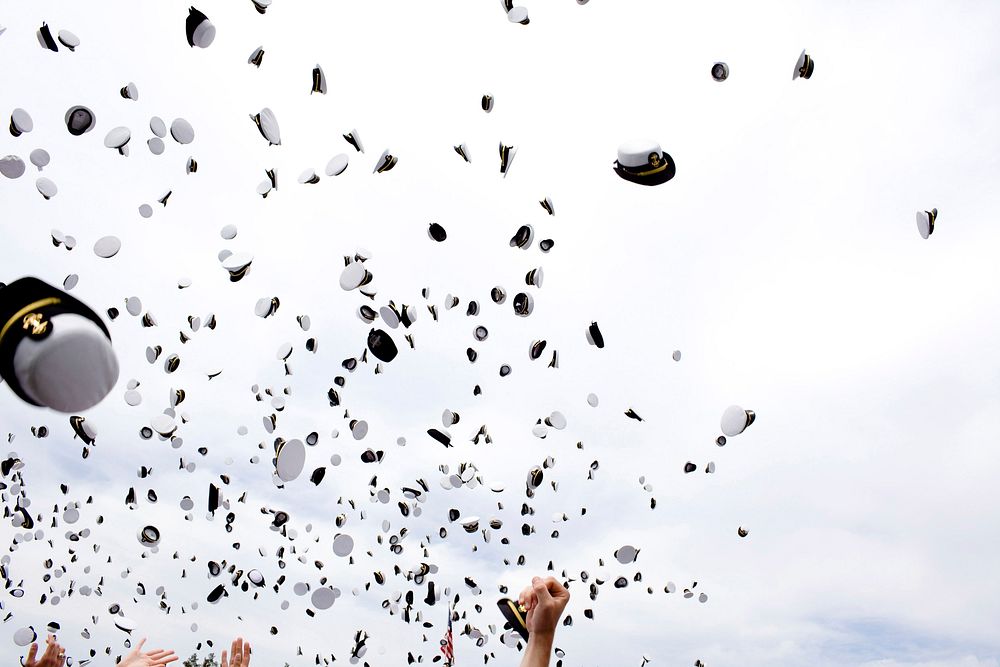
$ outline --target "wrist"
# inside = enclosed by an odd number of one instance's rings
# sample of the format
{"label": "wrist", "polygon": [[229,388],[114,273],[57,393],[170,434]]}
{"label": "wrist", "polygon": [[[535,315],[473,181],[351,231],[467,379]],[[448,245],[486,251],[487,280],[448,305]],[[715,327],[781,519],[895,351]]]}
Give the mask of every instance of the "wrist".
{"label": "wrist", "polygon": [[542,642],[550,644],[554,641],[555,629],[550,630],[536,630],[530,633],[528,643],[542,643]]}

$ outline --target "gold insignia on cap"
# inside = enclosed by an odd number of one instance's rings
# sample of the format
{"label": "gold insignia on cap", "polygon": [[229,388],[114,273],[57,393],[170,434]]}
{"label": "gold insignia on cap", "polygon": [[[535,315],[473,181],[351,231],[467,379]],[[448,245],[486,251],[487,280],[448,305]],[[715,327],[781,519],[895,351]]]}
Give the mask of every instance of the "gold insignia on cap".
{"label": "gold insignia on cap", "polygon": [[29,331],[30,336],[39,337],[47,333],[48,329],[49,321],[44,319],[42,314],[38,312],[33,312],[24,316],[22,320],[22,329]]}
{"label": "gold insignia on cap", "polygon": [[635,173],[636,176],[649,176],[666,170],[670,165],[669,161],[655,153],[652,153],[649,158],[649,163],[652,168],[647,170]]}
{"label": "gold insignia on cap", "polygon": [[29,304],[10,317],[0,330],[0,341],[4,338],[10,329],[20,320],[23,331],[32,328],[28,335],[41,336],[52,330],[48,328],[48,321],[42,320],[42,315],[33,311],[52,305],[61,303],[61,299],[56,297],[49,297]]}

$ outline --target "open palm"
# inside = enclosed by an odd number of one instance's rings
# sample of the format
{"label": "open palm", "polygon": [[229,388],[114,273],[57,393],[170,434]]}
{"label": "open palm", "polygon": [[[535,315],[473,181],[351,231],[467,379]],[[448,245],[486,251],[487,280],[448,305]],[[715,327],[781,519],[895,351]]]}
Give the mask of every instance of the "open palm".
{"label": "open palm", "polygon": [[173,650],[158,649],[146,652],[141,651],[147,639],[143,638],[133,650],[123,658],[117,667],[160,667],[178,659]]}

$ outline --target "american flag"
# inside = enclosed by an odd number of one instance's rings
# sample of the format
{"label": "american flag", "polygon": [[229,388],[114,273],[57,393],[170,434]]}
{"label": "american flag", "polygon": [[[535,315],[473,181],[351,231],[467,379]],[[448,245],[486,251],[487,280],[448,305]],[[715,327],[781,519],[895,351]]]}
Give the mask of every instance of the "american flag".
{"label": "american flag", "polygon": [[454,657],[454,647],[452,629],[452,614],[450,605],[449,604],[448,615],[448,626],[444,637],[441,641],[441,650],[445,657],[446,663],[449,667],[453,665]]}

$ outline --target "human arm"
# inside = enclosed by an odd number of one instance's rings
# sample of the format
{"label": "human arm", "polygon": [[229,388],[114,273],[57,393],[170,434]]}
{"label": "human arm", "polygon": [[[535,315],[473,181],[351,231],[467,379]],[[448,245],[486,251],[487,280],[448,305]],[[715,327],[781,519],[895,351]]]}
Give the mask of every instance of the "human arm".
{"label": "human arm", "polygon": [[529,635],[527,646],[520,667],[548,667],[553,646],[555,631],[559,620],[570,598],[569,591],[552,577],[543,578],[533,577],[531,586],[524,588],[519,597],[519,602],[528,612],[525,620]]}

